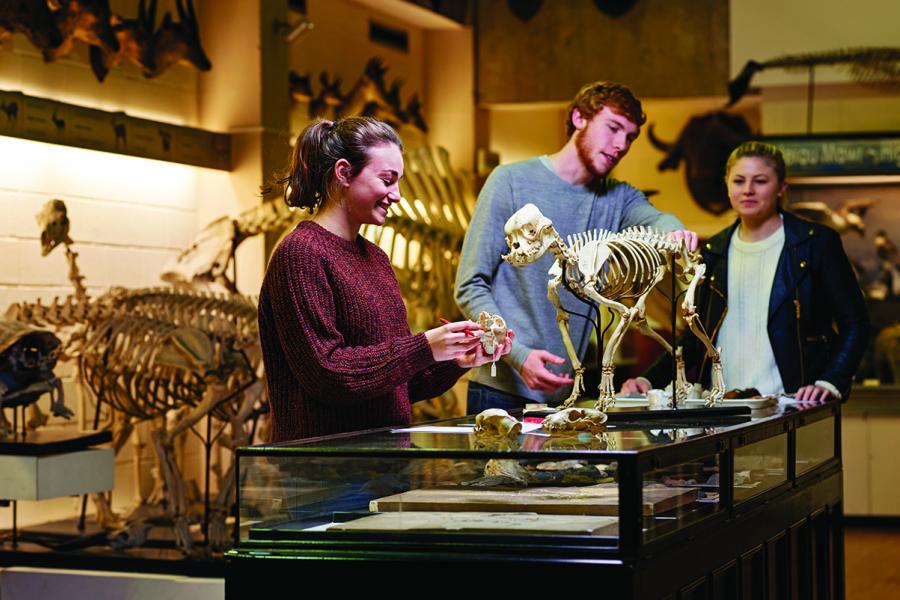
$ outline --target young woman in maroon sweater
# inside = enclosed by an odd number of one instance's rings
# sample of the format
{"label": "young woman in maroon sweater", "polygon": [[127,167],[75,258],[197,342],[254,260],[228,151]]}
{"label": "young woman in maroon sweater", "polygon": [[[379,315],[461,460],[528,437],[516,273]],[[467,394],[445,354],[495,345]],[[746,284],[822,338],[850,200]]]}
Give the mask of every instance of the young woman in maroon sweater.
{"label": "young woman in maroon sweater", "polygon": [[[411,402],[436,396],[449,389],[467,368],[479,366],[495,358],[482,352],[478,324],[467,321],[452,323],[418,334],[410,334],[407,316],[390,260],[380,248],[358,235],[361,224],[384,224],[390,204],[400,200],[398,183],[404,172],[401,143],[394,129],[372,118],[350,117],[334,121],[319,121],[304,129],[297,141],[288,173],[282,180],[286,203],[314,212],[312,220],[302,222],[278,246],[271,257],[260,294],[259,323],[273,425],[272,442],[409,423]],[[496,354],[507,354],[511,346],[508,339]],[[475,337],[466,333],[466,329],[477,330]]]}

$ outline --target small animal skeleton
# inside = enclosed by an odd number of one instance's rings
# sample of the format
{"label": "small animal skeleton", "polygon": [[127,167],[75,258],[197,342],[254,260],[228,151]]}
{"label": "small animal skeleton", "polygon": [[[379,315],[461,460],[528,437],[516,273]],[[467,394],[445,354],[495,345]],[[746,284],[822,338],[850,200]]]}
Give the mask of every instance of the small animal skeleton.
{"label": "small animal skeleton", "polygon": [[488,435],[510,437],[517,437],[521,432],[522,428],[522,424],[502,409],[492,408],[483,411],[476,416],[474,431],[476,435]]}
{"label": "small animal skeleton", "polygon": [[[619,233],[597,230],[582,233],[569,237],[568,243],[564,242],[551,223],[535,205],[528,203],[509,218],[504,229],[511,252],[501,258],[519,268],[534,262],[549,250],[557,260],[549,271],[548,298],[556,308],[558,326],[575,372],[573,391],[562,407],[570,408],[583,392],[583,367],[569,335],[569,318],[559,300],[559,287],[564,284],[577,296],[612,310],[617,318],[616,326],[603,352],[599,394],[596,407],[603,412],[615,402],[613,383],[614,365],[612,360],[629,325],[636,324],[642,333],[656,340],[671,354],[672,346],[648,325],[645,313],[646,298],[664,276],[669,267],[669,258],[681,259],[682,270],[672,274],[688,285],[681,307],[681,315],[691,330],[705,346],[713,366],[712,390],[707,400],[709,406],[718,403],[724,392],[724,381],[719,349],[715,348],[702,328],[694,307],[696,288],[704,279],[705,267],[698,254],[688,250],[683,241],[670,240],[658,231],[643,227],[631,228]],[[630,308],[622,302],[634,298],[634,305]]]}

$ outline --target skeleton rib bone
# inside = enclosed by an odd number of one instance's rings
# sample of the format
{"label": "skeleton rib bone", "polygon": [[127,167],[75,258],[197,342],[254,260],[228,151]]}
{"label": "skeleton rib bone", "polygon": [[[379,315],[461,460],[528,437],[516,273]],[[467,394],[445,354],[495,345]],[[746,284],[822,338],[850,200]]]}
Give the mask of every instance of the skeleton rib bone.
{"label": "skeleton rib bone", "polygon": [[[615,402],[613,383],[613,358],[628,327],[633,324],[671,353],[672,346],[650,327],[646,320],[645,305],[647,296],[663,278],[673,257],[683,262],[682,273],[672,273],[688,286],[681,308],[682,316],[691,330],[704,345],[713,364],[713,387],[707,402],[711,405],[720,402],[724,392],[720,355],[700,326],[694,307],[694,297],[697,287],[704,277],[705,267],[697,254],[689,251],[682,241],[674,241],[655,230],[645,227],[635,227],[616,233],[603,230],[583,232],[570,237],[565,243],[549,221],[534,204],[526,204],[508,219],[504,229],[511,252],[501,258],[519,268],[534,262],[549,250],[557,260],[549,270],[548,297],[556,308],[558,325],[569,357],[576,373],[572,393],[562,406],[571,407],[583,391],[583,369],[569,334],[568,315],[562,308],[559,298],[559,288],[565,281],[569,289],[581,298],[612,309],[616,316],[616,325],[603,353],[600,384],[597,408],[604,411]],[[635,300],[632,307],[622,304],[626,300]],[[684,392],[676,386],[676,394]]]}

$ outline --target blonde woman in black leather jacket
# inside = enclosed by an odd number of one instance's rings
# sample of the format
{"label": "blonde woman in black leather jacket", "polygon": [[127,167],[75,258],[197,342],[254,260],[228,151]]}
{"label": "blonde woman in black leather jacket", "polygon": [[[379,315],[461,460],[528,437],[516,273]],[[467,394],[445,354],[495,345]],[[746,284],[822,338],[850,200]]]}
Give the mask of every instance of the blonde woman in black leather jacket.
{"label": "blonde woman in black leather jacket", "polygon": [[[730,201],[738,216],[736,223],[712,237],[701,249],[707,268],[705,281],[698,292],[696,304],[703,324],[716,345],[722,345],[727,389],[755,387],[763,393],[794,393],[799,401],[814,402],[846,398],[871,333],[865,302],[837,232],[782,211],[781,206],[787,187],[783,154],[774,146],[759,142],[746,142],[733,152],[726,165],[726,180]],[[640,378],[626,381],[622,391],[645,391],[653,385],[662,386],[671,378],[670,358],[663,356]],[[702,347],[690,333],[678,341],[685,346],[686,365],[700,367],[699,381],[709,383],[709,365]]]}

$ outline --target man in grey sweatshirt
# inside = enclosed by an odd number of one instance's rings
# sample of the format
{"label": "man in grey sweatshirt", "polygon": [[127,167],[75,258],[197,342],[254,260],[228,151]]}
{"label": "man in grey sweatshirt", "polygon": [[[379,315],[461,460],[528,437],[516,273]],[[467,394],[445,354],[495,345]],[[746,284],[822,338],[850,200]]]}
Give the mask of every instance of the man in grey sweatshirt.
{"label": "man in grey sweatshirt", "polygon": [[[656,210],[636,188],[606,176],[629,150],[646,118],[639,102],[624,85],[600,81],[582,87],[569,107],[567,121],[568,141],[557,153],[495,168],[482,189],[464,243],[456,281],[456,300],[465,316],[476,321],[481,310],[500,314],[516,334],[511,352],[498,363],[496,377],[491,377],[489,365],[471,370],[467,412],[473,415],[487,408],[517,408],[529,402],[558,404],[568,396],[572,369],[556,321],[556,310],[547,298],[548,271],[554,260],[549,253],[527,268],[515,268],[499,258],[508,251],[503,228],[508,218],[526,203],[535,204],[563,237],[595,228],[616,231],[644,224],[667,232],[676,239],[686,238],[690,247],[696,249],[697,239],[676,217]],[[590,339],[590,322],[573,313],[569,328],[576,351],[583,359]],[[563,309],[586,315],[588,307],[565,290],[560,293]]]}

